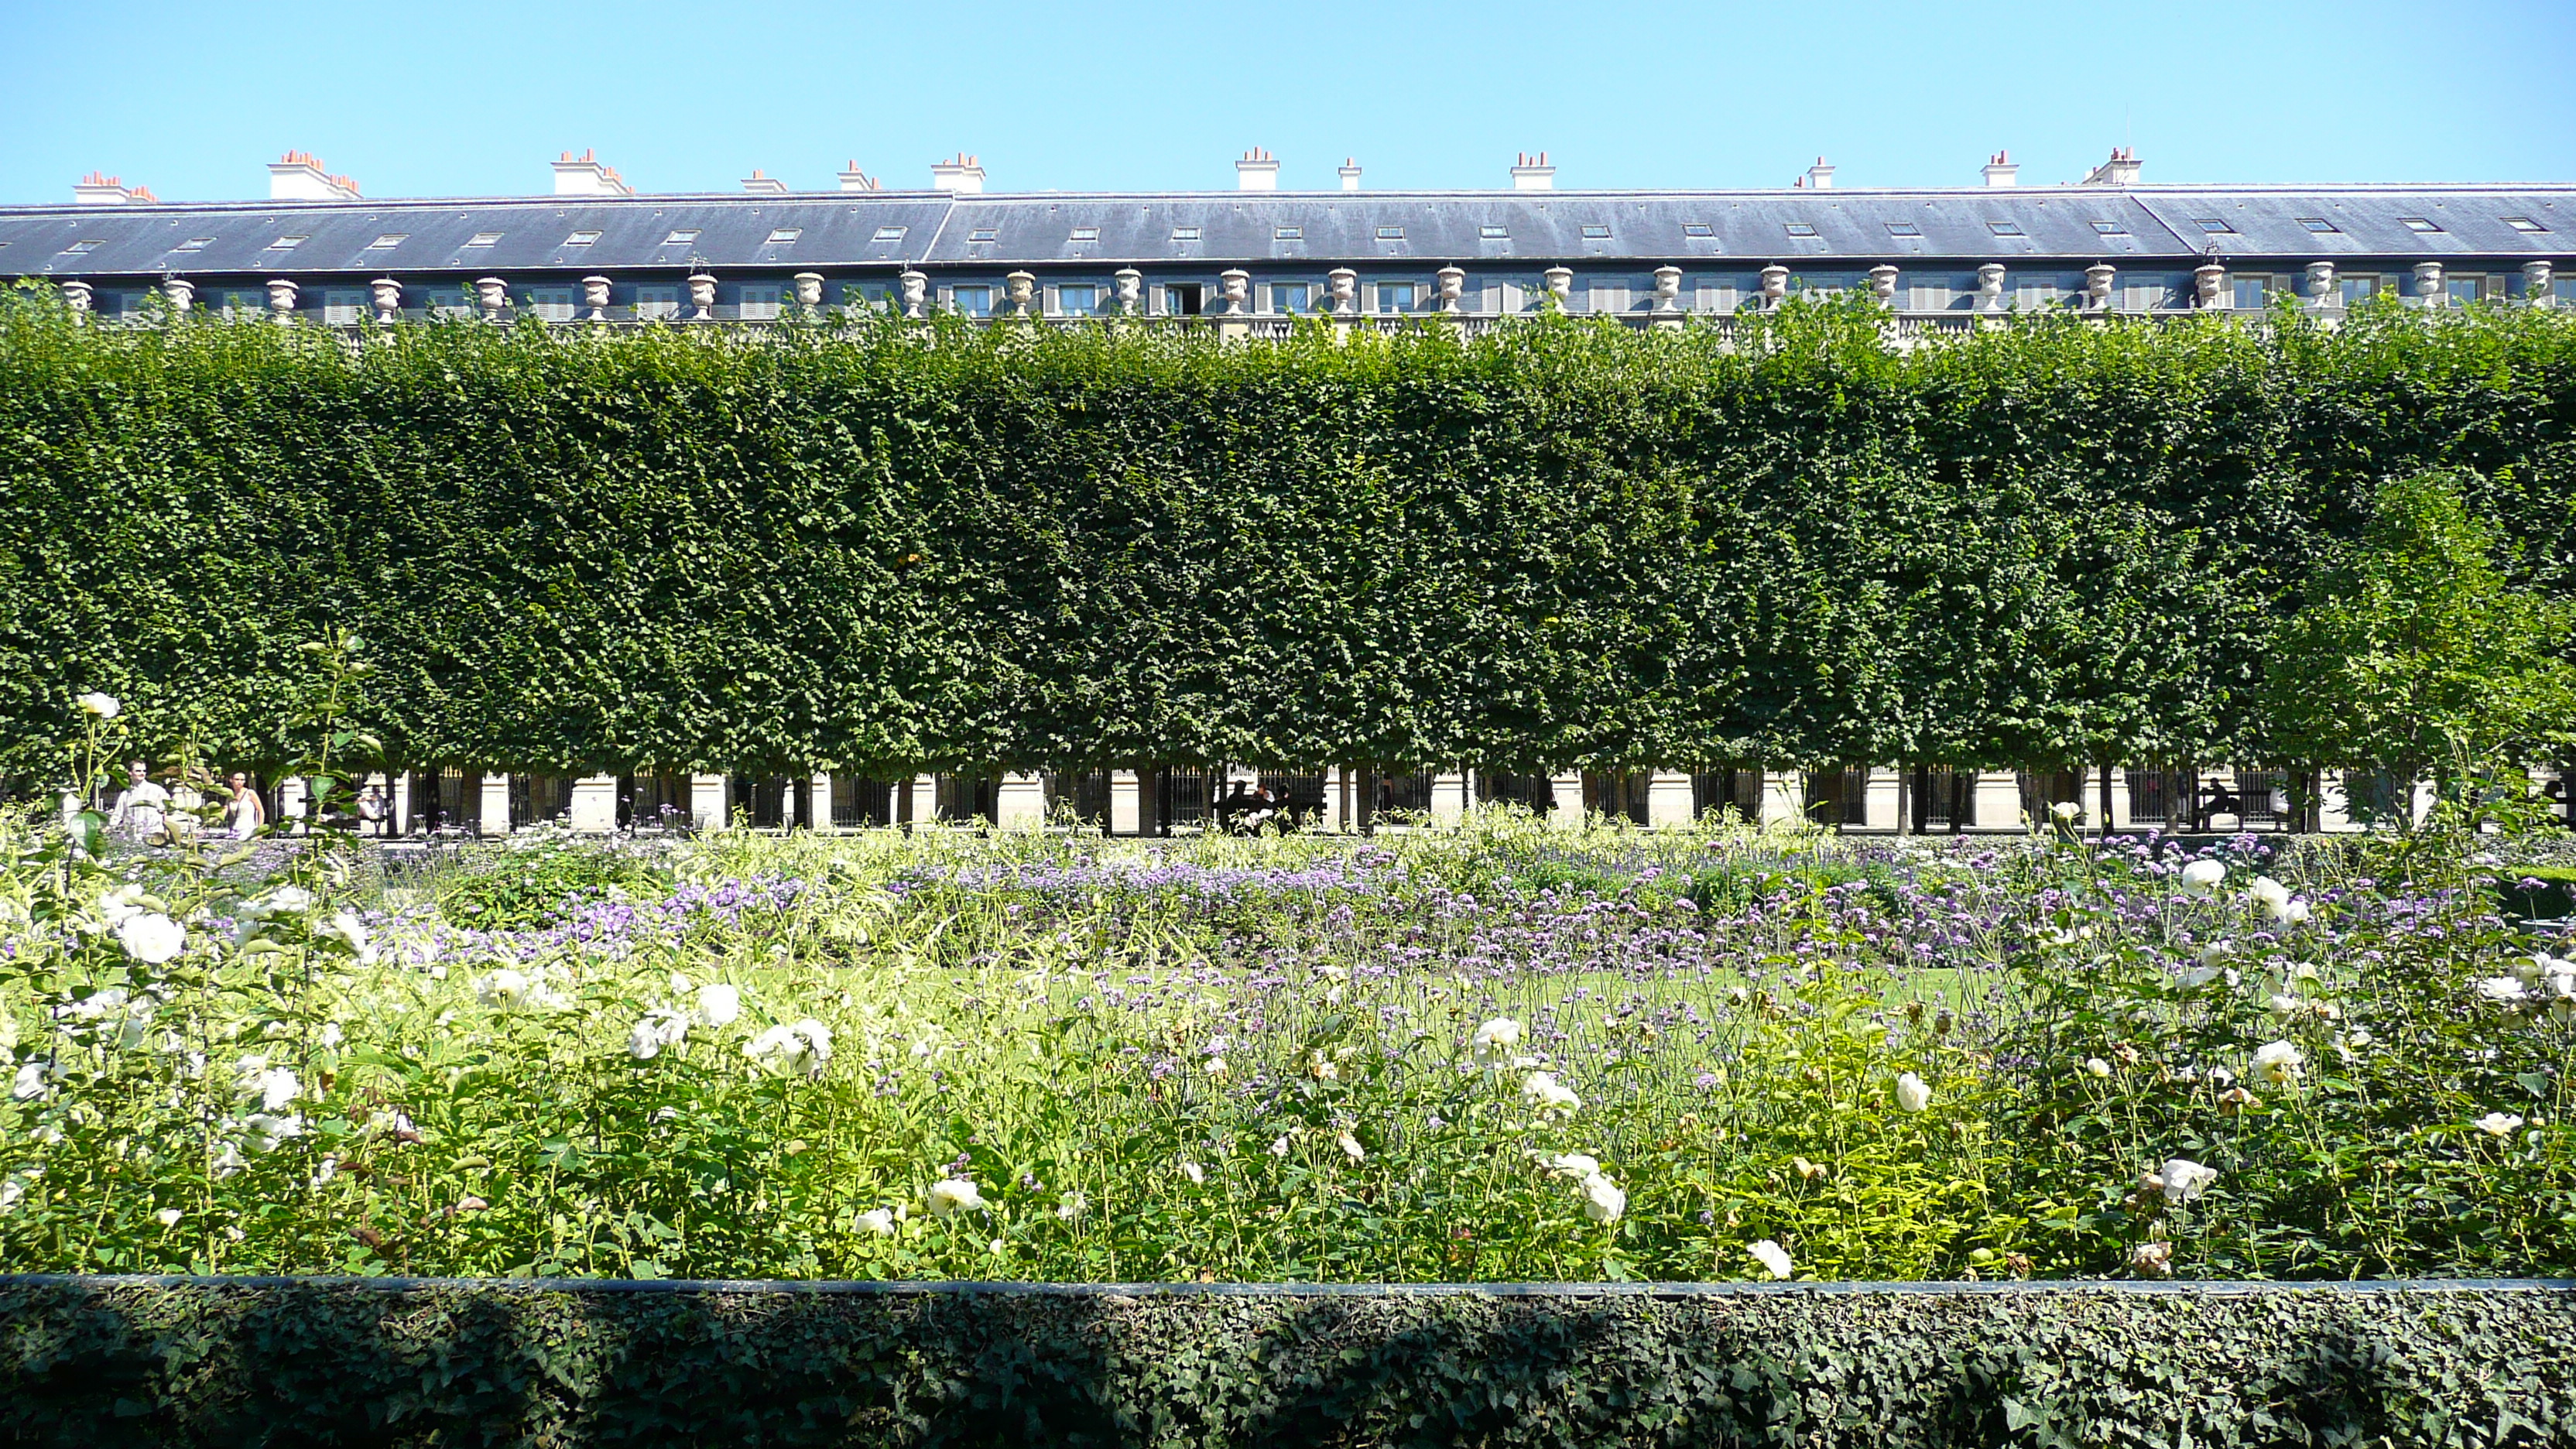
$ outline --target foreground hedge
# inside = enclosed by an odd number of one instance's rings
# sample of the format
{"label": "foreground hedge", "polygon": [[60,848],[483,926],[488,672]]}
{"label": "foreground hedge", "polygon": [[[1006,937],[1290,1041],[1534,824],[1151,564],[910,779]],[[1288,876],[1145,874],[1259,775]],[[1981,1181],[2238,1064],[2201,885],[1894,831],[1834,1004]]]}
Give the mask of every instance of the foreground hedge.
{"label": "foreground hedge", "polygon": [[2558,1444],[2576,1436],[2576,1284],[2139,1288],[1609,1290],[1030,1289],[853,1285],[777,1292],[735,1286],[325,1280],[149,1280],[0,1277],[0,1391],[10,1444],[716,1444],[1593,1445]]}
{"label": "foreground hedge", "polygon": [[399,760],[526,769],[1096,767],[1154,760],[1508,767],[1922,759],[1974,766],[2256,756],[2265,737],[2249,703],[2271,621],[2389,476],[2449,465],[2485,475],[2473,500],[2520,548],[2516,572],[2562,595],[2576,579],[2576,312],[2474,309],[2449,320],[2364,308],[2342,328],[2030,322],[1898,357],[1862,307],[1797,307],[1735,339],[1548,322],[1492,332],[1234,345],[1127,329],[792,327],[761,337],[721,329],[404,326],[354,352],[330,334],[270,326],[78,327],[56,302],[0,307],[0,772],[50,777],[76,692],[103,688],[136,706],[150,747],[194,743],[236,762],[279,756],[279,701],[325,627],[355,627],[383,666],[363,713]]}

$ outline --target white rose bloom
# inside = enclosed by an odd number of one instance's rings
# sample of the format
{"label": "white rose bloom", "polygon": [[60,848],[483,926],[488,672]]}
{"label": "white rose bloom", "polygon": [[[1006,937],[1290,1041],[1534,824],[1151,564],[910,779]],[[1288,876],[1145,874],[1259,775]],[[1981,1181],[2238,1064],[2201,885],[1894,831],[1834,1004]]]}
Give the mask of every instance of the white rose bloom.
{"label": "white rose bloom", "polygon": [[2298,1081],[2305,1058],[2297,1047],[2287,1041],[2275,1041],[2258,1048],[2252,1059],[2252,1069],[2258,1079],[2270,1085],[2282,1087],[2294,1086]]}
{"label": "white rose bloom", "polygon": [[1478,1064],[1489,1066],[1510,1064],[1514,1056],[1513,1049],[1523,1040],[1524,1030],[1522,1024],[1512,1018],[1495,1018],[1482,1023],[1471,1036],[1469,1044],[1472,1057]]}
{"label": "white rose bloom", "polygon": [[814,1018],[805,1018],[791,1024],[767,1028],[745,1045],[745,1056],[774,1072],[820,1078],[832,1054],[831,1035],[828,1028]]}
{"label": "white rose bloom", "polygon": [[1932,1099],[1931,1089],[1916,1074],[1909,1072],[1899,1076],[1895,1085],[1895,1100],[1900,1109],[1909,1113],[1919,1113],[1927,1109]]}
{"label": "white rose bloom", "polygon": [[1202,1064],[1202,1070],[1210,1077],[1222,1080],[1229,1075],[1230,1068],[1225,1058],[1218,1056],[1207,1058]]}
{"label": "white rose bloom", "polygon": [[861,1230],[877,1236],[894,1236],[897,1230],[893,1213],[889,1209],[880,1208],[858,1214],[857,1225]]}
{"label": "white rose bloom", "polygon": [[1789,1255],[1776,1241],[1765,1239],[1748,1246],[1748,1253],[1777,1280],[1787,1280],[1793,1276],[1794,1268]]}
{"label": "white rose bloom", "polygon": [[1195,1161],[1183,1160],[1177,1164],[1179,1172],[1194,1185],[1204,1185],[1205,1173],[1203,1167]]}
{"label": "white rose bloom", "polygon": [[184,1215],[182,1210],[174,1208],[164,1208],[155,1212],[153,1216],[164,1227],[175,1227]]}
{"label": "white rose bloom", "polygon": [[1337,1135],[1337,1144],[1346,1156],[1356,1163],[1364,1160],[1367,1155],[1363,1146],[1351,1133],[1344,1132]]}
{"label": "white rose bloom", "polygon": [[497,1010],[514,1010],[527,1003],[530,987],[529,979],[525,973],[512,968],[501,968],[479,979],[475,984],[475,993],[479,1003]]}
{"label": "white rose bloom", "polygon": [[2176,1158],[2167,1161],[2156,1175],[2160,1182],[2162,1191],[2169,1204],[2178,1206],[2194,1202],[2219,1176],[2216,1170],[2186,1159]]}
{"label": "white rose bloom", "polygon": [[1578,1180],[1597,1174],[1601,1168],[1598,1160],[1588,1154],[1569,1153],[1541,1158],[1541,1164],[1546,1170]]}
{"label": "white rose bloom", "polygon": [[1557,1081],[1552,1074],[1545,1072],[1531,1072],[1524,1078],[1523,1087],[1524,1096],[1542,1111],[1574,1111],[1581,1107],[1581,1099],[1577,1094]]}
{"label": "white rose bloom", "polygon": [[372,964],[375,954],[369,933],[359,916],[353,911],[344,909],[335,913],[331,919],[314,928],[314,935],[324,938],[341,940],[365,964]]}
{"label": "white rose bloom", "polygon": [[2087,1059],[2085,1066],[2087,1073],[2097,1078],[2106,1078],[2112,1075],[2112,1068],[2106,1060],[2097,1057]]}
{"label": "white rose bloom", "polygon": [[2475,986],[2476,993],[2486,999],[2500,1003],[2515,1003],[2523,1000],[2530,994],[2523,982],[2514,976],[2507,975],[2480,979]]}
{"label": "white rose bloom", "polygon": [[2471,1124],[2492,1137],[2505,1138],[2525,1125],[2525,1119],[2521,1116],[2492,1111]]}
{"label": "white rose bloom", "polygon": [[2294,923],[2307,919],[2309,912],[2305,902],[2294,901],[2288,888],[2269,876],[2258,876],[2248,889],[2247,896],[2281,923]]}
{"label": "white rose bloom", "polygon": [[[724,983],[710,983],[699,988],[696,994],[695,1018],[698,1024],[711,1029],[721,1029],[738,1019],[742,1009],[739,988]],[[687,987],[676,987],[684,992]]]}
{"label": "white rose bloom", "polygon": [[1627,1196],[1623,1189],[1606,1176],[1596,1172],[1583,1178],[1580,1185],[1584,1196],[1583,1213],[1588,1220],[1599,1223],[1615,1223],[1624,1212]]}
{"label": "white rose bloom", "polygon": [[2267,1007],[2273,1015],[2285,1017],[2299,1013],[2305,1005],[2301,998],[2294,995],[2275,993],[2267,998]]}
{"label": "white rose bloom", "polygon": [[1058,1219],[1069,1224],[1078,1222],[1088,1209],[1087,1196],[1079,1189],[1063,1194],[1054,1212]]}
{"label": "white rose bloom", "polygon": [[301,1116],[267,1113],[253,1113],[243,1119],[244,1145],[255,1155],[273,1151],[284,1142],[303,1135],[306,1126]]}
{"label": "white rose bloom", "polygon": [[2185,893],[2195,897],[2208,897],[2224,882],[2227,867],[2220,861],[2204,859],[2193,861],[2186,865],[2180,873],[2180,883]]}
{"label": "white rose bloom", "polygon": [[30,1061],[19,1065],[14,1076],[11,1094],[14,1100],[28,1101],[47,1096],[51,1091],[46,1063],[39,1061]]}
{"label": "white rose bloom", "polygon": [[91,691],[78,696],[77,703],[84,712],[104,720],[116,718],[121,709],[120,702],[114,697],[103,692]]}
{"label": "white rose bloom", "polygon": [[649,1012],[634,1025],[628,1040],[628,1051],[635,1060],[652,1060],[665,1050],[682,1044],[689,1028],[689,1018],[674,1009],[661,1008]]}
{"label": "white rose bloom", "polygon": [[927,1194],[928,1207],[935,1216],[946,1220],[960,1213],[986,1210],[987,1204],[974,1182],[961,1178],[952,1178],[933,1183]]}
{"label": "white rose bloom", "polygon": [[2072,801],[2059,801],[2050,806],[2051,816],[2057,821],[2063,823],[2073,822],[2081,816],[2083,808],[2080,803]]}
{"label": "white rose bloom", "polygon": [[140,913],[127,918],[117,925],[116,932],[119,941],[128,954],[147,964],[156,965],[163,964],[177,957],[185,947],[187,936],[184,927],[169,917],[158,913]]}

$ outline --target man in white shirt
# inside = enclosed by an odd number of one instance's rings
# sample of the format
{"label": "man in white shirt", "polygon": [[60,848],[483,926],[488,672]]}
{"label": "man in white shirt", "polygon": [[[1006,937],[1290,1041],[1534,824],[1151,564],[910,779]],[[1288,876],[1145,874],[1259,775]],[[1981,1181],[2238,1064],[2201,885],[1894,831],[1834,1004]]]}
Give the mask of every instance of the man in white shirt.
{"label": "man in white shirt", "polygon": [[109,825],[110,832],[134,843],[149,843],[160,837],[165,830],[170,800],[167,790],[150,780],[146,763],[141,760],[128,761],[129,785],[121,796]]}

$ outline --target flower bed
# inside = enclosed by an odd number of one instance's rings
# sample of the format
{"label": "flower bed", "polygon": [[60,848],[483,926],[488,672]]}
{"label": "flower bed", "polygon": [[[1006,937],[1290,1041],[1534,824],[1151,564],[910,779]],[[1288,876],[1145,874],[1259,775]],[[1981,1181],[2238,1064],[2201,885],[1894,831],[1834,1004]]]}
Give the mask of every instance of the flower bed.
{"label": "flower bed", "polygon": [[330,849],[257,883],[169,855],[76,859],[55,834],[10,831],[0,998],[11,1088],[0,1116],[0,1260],[16,1270],[646,1277],[1386,1282],[2544,1276],[2571,1272],[2576,1136],[2565,1126],[2576,978],[2549,926],[2500,917],[2493,883],[2515,869],[2408,842],[2317,846],[2280,860],[2250,837],[2191,852],[2167,842],[1880,842],[1708,833],[1565,832],[1497,814],[1459,831],[1370,840],[1211,840],[1170,847],[1047,836],[708,837],[523,929],[476,929],[442,916],[438,880],[378,896]]}

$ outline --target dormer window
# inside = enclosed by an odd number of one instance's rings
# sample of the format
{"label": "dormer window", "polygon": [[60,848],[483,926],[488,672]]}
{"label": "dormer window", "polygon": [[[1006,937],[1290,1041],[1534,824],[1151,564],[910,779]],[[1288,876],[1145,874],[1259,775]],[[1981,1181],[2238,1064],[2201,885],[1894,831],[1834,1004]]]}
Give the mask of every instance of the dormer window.
{"label": "dormer window", "polygon": [[1790,222],[1784,224],[1786,235],[1793,238],[1813,238],[1818,236],[1817,229],[1812,224],[1801,222]]}
{"label": "dormer window", "polygon": [[1497,240],[1508,239],[1508,228],[1500,225],[1481,225],[1479,229],[1479,235],[1481,240]]}
{"label": "dormer window", "polygon": [[667,233],[663,246],[692,245],[697,241],[700,235],[700,229],[690,228],[686,229],[675,229]]}
{"label": "dormer window", "polygon": [[503,232],[477,232],[463,244],[470,248],[481,248],[493,246],[502,238]]}
{"label": "dormer window", "polygon": [[1886,225],[1890,236],[1904,238],[1918,238],[1922,235],[1919,225],[1909,222],[1891,222]]}
{"label": "dormer window", "polygon": [[884,225],[876,228],[872,240],[877,243],[890,243],[903,241],[908,229],[901,225]]}
{"label": "dormer window", "polygon": [[1608,225],[1589,224],[1581,226],[1581,234],[1584,240],[1607,240],[1611,238],[1611,229]]}
{"label": "dormer window", "polygon": [[1302,240],[1302,226],[1280,226],[1274,228],[1274,240],[1278,241],[1293,240]]}
{"label": "dormer window", "polygon": [[2026,235],[2016,221],[1996,220],[1987,222],[1991,234],[2000,237],[2020,237]]}
{"label": "dormer window", "polygon": [[2234,228],[2223,219],[2212,217],[2194,217],[2193,222],[2206,234],[2233,234]]}
{"label": "dormer window", "polygon": [[2405,217],[2400,219],[2402,224],[2412,231],[2419,234],[2440,234],[2444,229],[2428,218],[2418,217]]}
{"label": "dormer window", "polygon": [[971,229],[967,240],[971,244],[988,244],[997,241],[997,227],[979,227]]}
{"label": "dormer window", "polygon": [[1197,226],[1176,226],[1171,229],[1170,240],[1174,242],[1195,242],[1201,240],[1201,228]]}
{"label": "dormer window", "polygon": [[1073,243],[1097,243],[1100,236],[1099,227],[1074,227],[1069,234],[1069,241]]}
{"label": "dormer window", "polygon": [[2315,234],[2333,234],[2340,230],[2328,219],[2311,217],[2299,217],[2298,222],[2308,231]]}
{"label": "dormer window", "polygon": [[2534,234],[2546,234],[2550,229],[2532,218],[2523,216],[2508,216],[2499,218],[2509,227],[2519,232]]}
{"label": "dormer window", "polygon": [[562,245],[569,247],[588,246],[594,244],[600,239],[602,232],[598,230],[578,230],[569,234]]}
{"label": "dormer window", "polygon": [[802,233],[802,228],[774,228],[769,234],[765,244],[773,246],[791,245],[798,241]]}
{"label": "dormer window", "polygon": [[1375,235],[1377,240],[1402,240],[1406,236],[1403,226],[1380,226],[1375,229]]}
{"label": "dormer window", "polygon": [[272,251],[285,251],[294,249],[308,239],[306,235],[287,235],[276,238],[266,249]]}
{"label": "dormer window", "polygon": [[1714,238],[1714,225],[1707,223],[1684,223],[1682,232],[1686,238]]}

